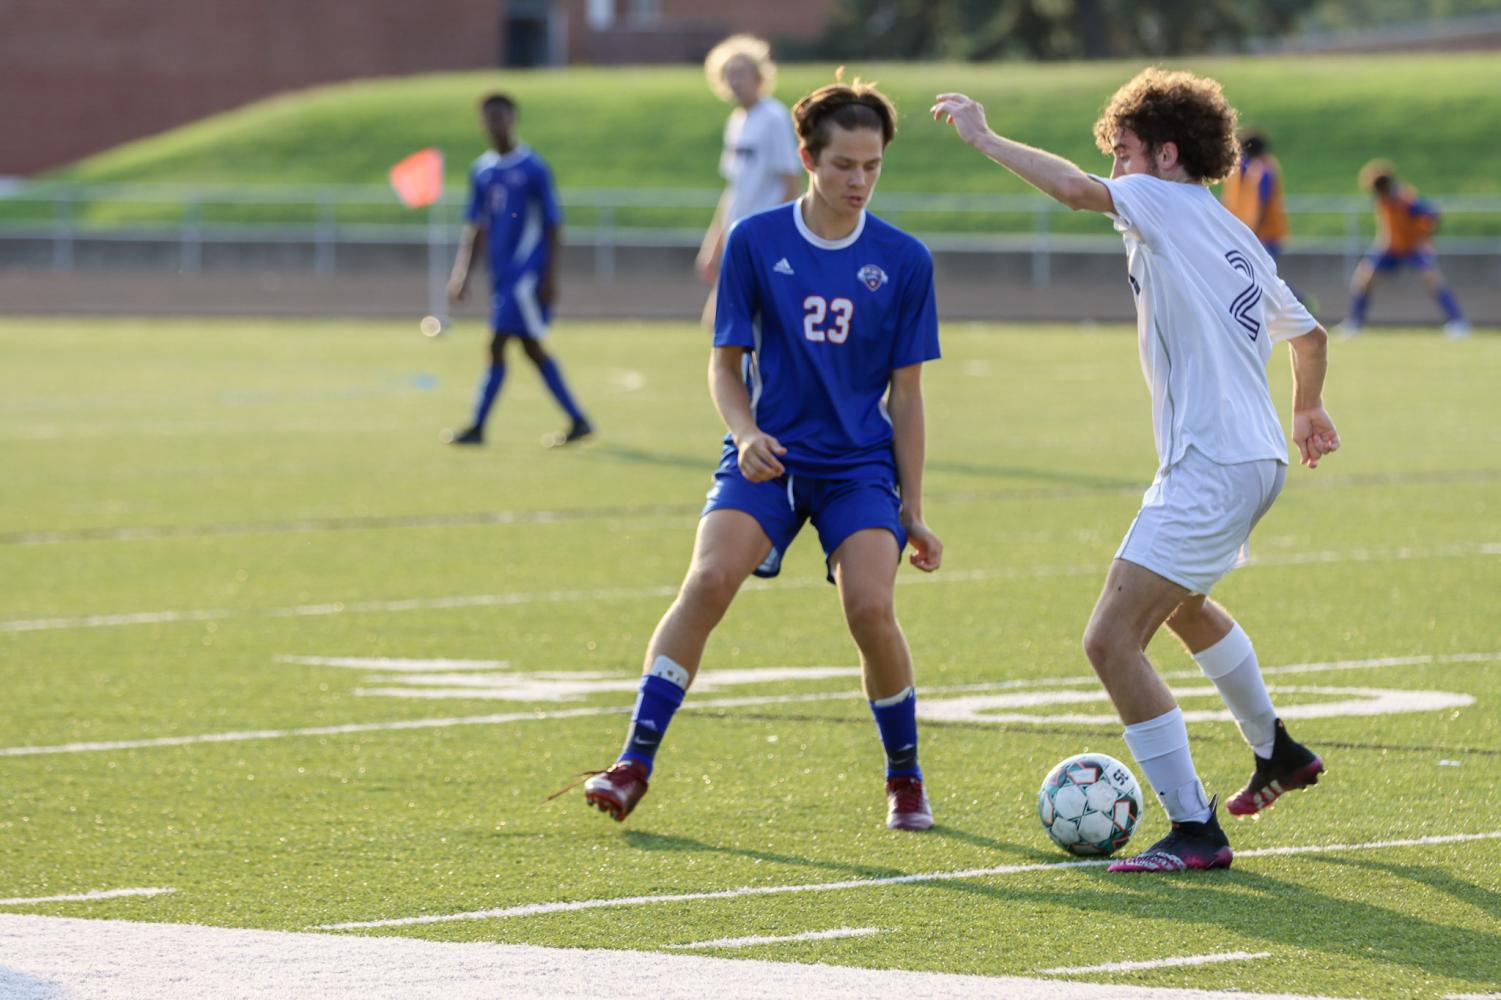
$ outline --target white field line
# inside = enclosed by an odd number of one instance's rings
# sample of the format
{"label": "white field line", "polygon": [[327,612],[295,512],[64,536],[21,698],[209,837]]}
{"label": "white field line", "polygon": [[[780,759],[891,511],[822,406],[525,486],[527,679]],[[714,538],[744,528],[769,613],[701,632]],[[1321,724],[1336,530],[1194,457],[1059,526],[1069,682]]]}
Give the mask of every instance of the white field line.
{"label": "white field line", "polygon": [[[198,734],[139,739],[0,748],[0,758],[11,757],[124,750],[271,739],[441,728],[470,725],[494,725],[630,713],[631,704],[565,709],[296,728]],[[1286,665],[1262,668],[1267,675],[1348,671],[1407,665],[1479,664],[1501,662],[1501,651],[1486,653],[1408,656]],[[858,692],[837,691],[794,695],[744,696],[698,699],[685,702],[682,710],[747,707],[856,699],[862,697]],[[1098,683],[1095,678],[1075,676],[921,687],[921,695],[992,691],[1059,686],[1090,686]],[[1163,673],[1168,680],[1201,678],[1197,669]],[[1039,723],[1052,721],[1041,717]]]}
{"label": "white field line", "polygon": [[1270,957],[1271,952],[1228,952],[1140,961],[1119,962],[1077,967],[1059,967],[1039,970],[1039,975],[1071,975],[1107,972],[1123,972],[1185,966],[1196,966],[1226,962],[1243,961]]}
{"label": "white field line", "polygon": [[[458,921],[512,918],[593,909],[795,893],[836,891],[898,885],[975,879],[1033,872],[1104,866],[1110,864],[1110,858],[1088,860],[1004,865],[987,868],[828,882],[765,886],[746,886],[722,890],[664,895],[652,895],[527,904],[450,914],[434,914],[320,925],[313,930],[346,930],[421,925]],[[1307,845],[1257,849],[1237,852],[1239,859],[1439,845],[1501,838],[1499,830],[1484,833],[1443,835],[1353,844]]]}
{"label": "white field line", "polygon": [[101,900],[128,897],[147,897],[174,893],[177,889],[168,887],[143,887],[92,891],[83,893],[36,897],[0,899],[0,904],[5,906],[38,904],[45,903]]}
{"label": "white field line", "polygon": [[881,928],[866,928],[841,928],[779,936],[753,936],[733,938],[726,938],[665,946],[671,949],[694,949],[750,947],[760,945],[869,936],[883,932]]}
{"label": "white field line", "polygon": [[1488,992],[1484,993],[1462,993],[1446,994],[1443,1000],[1501,1000],[1501,992]]}
{"label": "white field line", "polygon": [[[219,620],[250,617],[294,618],[363,613],[385,613],[553,603],[572,603],[671,597],[680,589],[675,585],[486,594],[376,601],[334,602],[256,609],[193,609],[0,621],[0,633],[46,631]],[[1407,547],[1385,550],[1364,549],[1286,554],[1251,558],[1249,566],[1271,566],[1383,561],[1408,561],[1445,558],[1501,555],[1501,542],[1419,548]],[[1082,575],[1103,577],[1108,565],[1104,562],[1074,565],[1005,567],[997,569],[943,572],[935,575],[901,574],[896,582],[903,585],[955,584],[1007,580],[1023,580]],[[748,580],[743,589],[754,590],[819,588],[826,585],[824,579],[812,577],[773,582]]]}
{"label": "white field line", "polygon": [[376,671],[427,672],[490,671],[509,669],[511,662],[503,660],[433,659],[304,656],[277,655],[275,662],[297,665],[325,666]]}
{"label": "white field line", "polygon": [[[281,998],[316,997],[320,1000],[377,1000],[381,998],[441,997],[445,1000],[491,1000],[504,995],[546,1000],[608,996],[613,1000],[665,1000],[712,995],[715,1000],[765,1000],[769,997],[858,997],[864,1000],[996,1000],[1225,1000],[1222,992],[1008,976],[987,976],[780,962],[673,952],[556,948],[476,942],[444,942],[394,936],[334,935],[0,914],[0,992],[13,985],[26,997],[86,997],[90,1000],[139,1000],[143,997]],[[1254,1000],[1333,1000],[1303,996],[1256,994]],[[608,970],[609,990],[601,990],[601,970]]]}

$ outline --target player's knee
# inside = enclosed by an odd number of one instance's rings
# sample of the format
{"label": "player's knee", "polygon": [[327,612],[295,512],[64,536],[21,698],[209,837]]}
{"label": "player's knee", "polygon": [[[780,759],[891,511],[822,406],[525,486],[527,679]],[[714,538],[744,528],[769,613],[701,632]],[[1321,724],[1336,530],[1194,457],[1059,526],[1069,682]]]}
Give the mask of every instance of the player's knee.
{"label": "player's knee", "polygon": [[1126,646],[1122,633],[1105,622],[1097,620],[1091,620],[1082,637],[1082,647],[1086,656],[1096,671],[1100,672],[1107,668],[1118,652]]}
{"label": "player's knee", "polygon": [[888,595],[877,593],[873,594],[849,595],[844,602],[845,617],[851,632],[857,636],[867,635],[876,636],[888,632],[896,627],[896,621],[893,603]]}
{"label": "player's knee", "polygon": [[721,615],[728,607],[742,581],[738,575],[723,565],[712,561],[706,561],[693,566],[683,587],[681,599],[695,608],[712,614]]}

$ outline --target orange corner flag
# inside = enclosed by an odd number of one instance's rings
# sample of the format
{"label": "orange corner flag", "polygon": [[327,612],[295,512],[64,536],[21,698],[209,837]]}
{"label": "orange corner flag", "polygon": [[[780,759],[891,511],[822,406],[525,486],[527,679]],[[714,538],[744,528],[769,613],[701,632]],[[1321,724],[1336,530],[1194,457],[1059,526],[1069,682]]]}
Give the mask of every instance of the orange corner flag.
{"label": "orange corner flag", "polygon": [[406,207],[413,208],[428,206],[437,201],[443,194],[443,156],[441,151],[433,146],[411,154],[393,166],[389,172],[389,180],[398,197]]}

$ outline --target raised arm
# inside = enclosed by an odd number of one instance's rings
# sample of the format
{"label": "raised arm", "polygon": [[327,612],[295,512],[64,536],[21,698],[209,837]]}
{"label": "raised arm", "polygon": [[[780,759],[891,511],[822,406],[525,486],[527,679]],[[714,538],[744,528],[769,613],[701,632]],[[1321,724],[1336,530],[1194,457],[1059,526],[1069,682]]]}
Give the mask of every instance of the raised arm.
{"label": "raised arm", "polygon": [[1293,439],[1299,448],[1301,463],[1315,469],[1322,457],[1340,448],[1339,435],[1322,402],[1322,391],[1327,371],[1327,331],[1317,323],[1311,331],[1289,341],[1293,381]]}
{"label": "raised arm", "polygon": [[1001,137],[988,127],[983,106],[962,93],[939,94],[931,112],[935,120],[953,125],[961,139],[1038,190],[1071,209],[1112,213],[1114,205],[1108,189],[1071,162],[1054,154]]}
{"label": "raised arm", "polygon": [[921,382],[921,364],[914,364],[893,370],[886,407],[893,427],[893,446],[901,498],[900,517],[913,549],[909,562],[926,573],[938,569],[942,561],[943,543],[923,521],[922,493],[925,458],[925,416]]}
{"label": "raised arm", "polygon": [[713,348],[708,371],[708,379],[711,398],[738,450],[738,461],[741,472],[751,482],[762,482],[780,477],[786,470],[777,458],[788,450],[774,437],[761,431],[755,421],[742,372],[742,364],[746,349],[737,345]]}

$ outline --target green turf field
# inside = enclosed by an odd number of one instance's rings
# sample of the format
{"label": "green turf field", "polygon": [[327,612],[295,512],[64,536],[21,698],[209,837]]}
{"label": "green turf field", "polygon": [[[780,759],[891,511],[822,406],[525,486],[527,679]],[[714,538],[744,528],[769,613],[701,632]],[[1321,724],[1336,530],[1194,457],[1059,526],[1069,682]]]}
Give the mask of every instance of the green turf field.
{"label": "green turf field", "polygon": [[[1296,733],[1323,753],[1330,774],[1255,822],[1228,825],[1239,856],[1231,872],[1125,879],[1072,861],[1048,842],[1034,817],[1035,787],[1055,760],[1087,748],[1127,757],[1107,702],[1065,700],[1094,690],[1078,639],[1106,565],[1154,468],[1146,395],[1128,330],[948,325],[944,361],[929,367],[928,521],[947,543],[945,567],[931,579],[904,568],[897,605],[918,663],[923,722],[922,753],[939,826],[924,836],[885,831],[880,749],[814,539],[802,538],[777,581],[746,590],[711,643],[700,684],[669,733],[648,798],[623,827],[585,809],[577,790],[546,806],[543,797],[618,750],[644,642],[679,579],[719,438],[704,386],[705,343],[689,326],[559,326],[553,344],[601,432],[593,444],[547,453],[537,440],[562,422],[524,362],[514,365],[485,449],[459,452],[438,444],[439,431],[464,419],[484,342],[474,323],[433,342],[394,322],[1,319],[0,332],[0,691],[0,912],[291,930],[427,916],[490,915],[335,932],[651,951],[718,939],[860,928],[861,936],[697,949],[695,953],[776,961],[1142,985],[1395,998],[1487,992],[1501,984],[1501,517],[1501,337],[1447,343],[1430,332],[1383,334],[1334,345],[1329,400],[1346,446],[1315,473],[1299,469],[1252,541],[1256,560],[1216,590],[1249,630]],[[1230,722],[1192,722],[1200,771],[1214,793],[1244,782],[1251,759]],[[1192,713],[1220,707],[1169,639],[1151,647]],[[1259,957],[1114,972],[1055,970],[1228,953]],[[172,888],[171,894],[66,902],[6,902],[118,888]],[[1131,850],[1164,833],[1164,816],[1150,804]],[[1278,406],[1288,395],[1285,349],[1271,368]]]}

